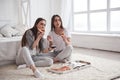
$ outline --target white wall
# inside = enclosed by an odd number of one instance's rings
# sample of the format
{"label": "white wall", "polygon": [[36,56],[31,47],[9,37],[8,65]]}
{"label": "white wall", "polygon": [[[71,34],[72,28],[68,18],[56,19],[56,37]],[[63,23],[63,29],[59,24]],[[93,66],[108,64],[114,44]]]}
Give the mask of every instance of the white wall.
{"label": "white wall", "polygon": [[61,12],[61,0],[52,0],[50,1],[51,7],[51,16],[55,14],[59,14],[60,16]]}
{"label": "white wall", "polygon": [[50,24],[50,19],[49,21],[51,12],[50,7],[50,0],[32,0],[30,1],[31,5],[30,4],[31,12],[31,26],[32,28],[34,24],[36,19],[39,17],[41,17],[45,19],[46,19],[47,23],[46,28],[46,32],[47,30],[46,34],[48,34],[48,32]]}
{"label": "white wall", "polygon": [[30,3],[31,3],[30,8],[31,6],[31,28],[34,24],[36,19],[39,17],[45,18],[47,22],[46,28],[46,32],[45,35],[47,35],[49,33],[50,29],[51,22],[51,18],[53,14],[59,14],[60,12],[60,0],[31,0]]}
{"label": "white wall", "polygon": [[0,23],[3,22],[5,22],[9,24],[17,24],[18,22],[18,9],[17,4],[18,6],[17,1],[18,0],[0,0]]}
{"label": "white wall", "polygon": [[99,49],[105,50],[114,51],[120,52],[120,36],[114,35],[113,36],[109,35],[101,35],[95,36],[97,35],[83,34],[72,34],[72,42],[73,46],[82,47],[88,48]]}

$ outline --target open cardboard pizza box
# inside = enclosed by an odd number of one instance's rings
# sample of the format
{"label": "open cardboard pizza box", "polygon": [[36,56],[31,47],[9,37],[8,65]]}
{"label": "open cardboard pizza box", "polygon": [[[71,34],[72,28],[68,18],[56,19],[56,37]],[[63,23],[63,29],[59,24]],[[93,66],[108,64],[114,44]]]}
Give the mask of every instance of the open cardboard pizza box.
{"label": "open cardboard pizza box", "polygon": [[77,60],[75,61],[69,62],[64,65],[59,67],[60,66],[56,67],[52,67],[47,70],[50,72],[60,74],[66,73],[74,71],[77,71],[81,69],[84,69],[90,66],[91,64],[92,63],[85,61],[81,60]]}

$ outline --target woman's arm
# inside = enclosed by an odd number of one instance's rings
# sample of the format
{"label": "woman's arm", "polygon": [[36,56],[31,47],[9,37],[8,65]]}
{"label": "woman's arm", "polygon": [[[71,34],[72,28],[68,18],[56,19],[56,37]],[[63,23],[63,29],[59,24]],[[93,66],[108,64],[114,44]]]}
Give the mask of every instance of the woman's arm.
{"label": "woman's arm", "polygon": [[70,38],[65,36],[66,35],[61,35],[61,36],[66,44],[66,45],[70,45],[71,43],[71,42]]}
{"label": "woman's arm", "polygon": [[36,48],[37,47],[38,47],[39,42],[42,37],[43,37],[44,33],[43,31],[38,31],[36,40],[33,42],[32,49]]}
{"label": "woman's arm", "polygon": [[33,47],[34,38],[33,34],[31,30],[27,30],[26,35],[27,45],[30,49],[34,49],[33,48],[32,45]]}
{"label": "woman's arm", "polygon": [[46,41],[45,39],[43,44],[45,48],[44,49],[42,52],[44,53],[48,53],[50,51],[54,49],[55,48],[51,45],[53,45],[53,41],[51,37],[49,36],[48,35]]}
{"label": "woman's arm", "polygon": [[71,41],[70,42],[70,37],[67,37],[65,33],[64,32],[63,30],[60,34],[66,44],[66,45],[70,45]]}
{"label": "woman's arm", "polygon": [[47,38],[47,39],[49,42],[49,47],[52,47],[53,43],[53,41],[52,37],[48,35]]}
{"label": "woman's arm", "polygon": [[53,49],[49,47],[50,48],[47,48],[42,51],[43,53],[47,53],[51,51],[52,49],[53,51]]}

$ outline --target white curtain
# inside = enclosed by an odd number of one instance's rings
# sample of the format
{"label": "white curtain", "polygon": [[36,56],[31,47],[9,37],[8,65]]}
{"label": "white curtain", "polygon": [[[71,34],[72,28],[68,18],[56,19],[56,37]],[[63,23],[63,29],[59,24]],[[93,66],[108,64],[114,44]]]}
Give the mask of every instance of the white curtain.
{"label": "white curtain", "polygon": [[61,15],[64,27],[69,30],[71,31],[72,29],[72,0],[61,0]]}

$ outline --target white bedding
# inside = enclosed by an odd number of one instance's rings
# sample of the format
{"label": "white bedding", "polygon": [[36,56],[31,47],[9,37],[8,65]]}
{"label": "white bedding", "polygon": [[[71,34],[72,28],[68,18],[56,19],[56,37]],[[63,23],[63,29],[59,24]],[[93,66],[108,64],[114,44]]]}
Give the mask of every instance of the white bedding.
{"label": "white bedding", "polygon": [[20,41],[22,37],[23,36],[19,36],[15,37],[9,37],[11,38],[4,37],[0,38],[0,43],[5,42],[9,42],[16,41]]}
{"label": "white bedding", "polygon": [[12,62],[15,61],[16,54],[18,51],[20,45],[21,37],[21,36],[17,37],[5,38],[0,38],[0,65],[5,64],[8,60],[8,62]]}

